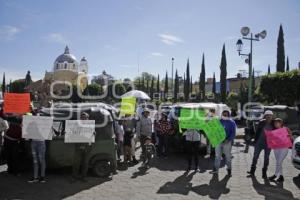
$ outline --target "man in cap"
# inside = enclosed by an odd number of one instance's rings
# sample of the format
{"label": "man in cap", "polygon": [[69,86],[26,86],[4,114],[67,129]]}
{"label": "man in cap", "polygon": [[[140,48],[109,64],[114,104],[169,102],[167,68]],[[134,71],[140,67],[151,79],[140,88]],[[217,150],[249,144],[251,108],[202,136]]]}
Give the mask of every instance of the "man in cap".
{"label": "man in cap", "polygon": [[146,161],[146,155],[145,142],[149,136],[151,139],[152,133],[152,122],[150,118],[149,117],[150,112],[149,109],[145,108],[142,113],[142,114],[139,118],[139,119],[137,123],[136,132],[137,130],[137,136],[139,137],[142,149],[142,158],[144,164]]}
{"label": "man in cap", "polygon": [[267,145],[265,133],[264,134],[265,130],[272,130],[274,129],[273,120],[273,112],[270,110],[266,110],[264,114],[264,119],[261,120],[258,125],[257,128],[255,136],[255,144],[253,158],[251,167],[250,171],[246,172],[251,176],[254,176],[258,159],[260,154],[263,149],[264,151],[264,165],[262,169],[262,178],[266,179],[267,177],[267,171],[269,163],[269,158],[271,150]]}

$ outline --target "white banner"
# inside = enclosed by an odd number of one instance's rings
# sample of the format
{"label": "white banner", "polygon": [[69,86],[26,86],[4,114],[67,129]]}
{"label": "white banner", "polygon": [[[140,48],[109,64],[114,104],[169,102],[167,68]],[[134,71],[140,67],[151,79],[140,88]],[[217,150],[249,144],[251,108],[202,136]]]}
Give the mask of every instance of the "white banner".
{"label": "white banner", "polygon": [[45,116],[35,116],[25,115],[23,116],[22,127],[22,138],[28,139],[43,140],[52,140],[52,132],[53,118]]}
{"label": "white banner", "polygon": [[95,141],[95,134],[94,136],[95,128],[95,120],[66,120],[65,133],[65,143],[94,143]]}

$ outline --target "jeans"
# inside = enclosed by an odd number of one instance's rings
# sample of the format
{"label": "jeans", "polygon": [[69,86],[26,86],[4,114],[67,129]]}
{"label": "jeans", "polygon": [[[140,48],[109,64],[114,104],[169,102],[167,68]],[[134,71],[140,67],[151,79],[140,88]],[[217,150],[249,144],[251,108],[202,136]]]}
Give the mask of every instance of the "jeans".
{"label": "jeans", "polygon": [[231,158],[232,154],[231,156],[232,142],[230,141],[226,141],[228,142],[222,143],[215,148],[215,169],[218,170],[219,170],[221,162],[222,157],[222,153],[224,153],[225,154],[227,169],[230,170],[232,169]]}
{"label": "jeans", "polygon": [[145,141],[146,141],[148,137],[144,135],[142,135],[140,136],[140,140],[142,151],[142,160],[144,164],[146,161],[146,152]]}
{"label": "jeans", "polygon": [[266,172],[267,171],[269,164],[269,158],[271,150],[271,149],[266,146],[268,145],[262,145],[258,143],[255,145],[253,158],[252,162],[252,164],[251,168],[255,170],[256,168],[257,162],[260,154],[263,149],[264,151],[264,164],[263,168]]}
{"label": "jeans", "polygon": [[38,178],[39,170],[39,165],[40,167],[40,173],[41,177],[45,177],[45,171],[46,167],[45,156],[46,148],[45,141],[40,141],[32,140],[31,143],[31,147],[33,160],[34,172],[34,178],[36,179]]}
{"label": "jeans", "polygon": [[165,156],[167,155],[168,145],[168,135],[164,134],[158,134],[158,156]]}
{"label": "jeans", "polygon": [[282,168],[282,164],[288,153],[289,148],[283,148],[281,149],[274,149],[274,153],[276,160],[276,168],[275,175],[278,177],[284,174],[281,172],[283,171]]}

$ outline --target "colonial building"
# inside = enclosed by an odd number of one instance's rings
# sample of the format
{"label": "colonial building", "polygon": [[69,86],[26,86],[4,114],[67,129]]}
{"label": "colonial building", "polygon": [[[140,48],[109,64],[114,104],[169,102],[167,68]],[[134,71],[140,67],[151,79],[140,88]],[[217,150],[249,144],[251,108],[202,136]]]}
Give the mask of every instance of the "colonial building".
{"label": "colonial building", "polygon": [[70,85],[75,85],[79,86],[82,91],[85,89],[88,83],[87,75],[88,71],[88,63],[85,57],[84,57],[78,62],[75,56],[71,54],[67,45],[64,52],[64,53],[58,56],[55,60],[51,71],[46,71],[44,78],[35,82],[31,83],[28,87],[29,92],[31,92],[36,99],[44,105],[48,103],[49,101],[53,100],[53,95],[51,95],[51,87],[55,95],[60,95],[67,90]]}

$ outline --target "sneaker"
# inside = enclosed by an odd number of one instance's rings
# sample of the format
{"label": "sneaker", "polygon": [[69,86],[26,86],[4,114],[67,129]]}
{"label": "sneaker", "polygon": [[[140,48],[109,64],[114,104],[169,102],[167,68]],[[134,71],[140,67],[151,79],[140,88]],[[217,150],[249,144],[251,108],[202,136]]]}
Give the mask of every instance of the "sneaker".
{"label": "sneaker", "polygon": [[46,182],[45,177],[40,177],[39,182],[41,183],[45,183]]}
{"label": "sneaker", "polygon": [[211,171],[210,174],[218,174],[218,170],[215,169]]}
{"label": "sneaker", "polygon": [[273,181],[277,178],[276,175],[272,175],[274,176],[269,177],[269,180],[272,181]]}
{"label": "sneaker", "polygon": [[275,181],[279,183],[281,182],[284,182],[284,177],[282,175]]}
{"label": "sneaker", "polygon": [[28,183],[35,183],[39,182],[39,179],[37,178],[33,178],[29,180]]}

